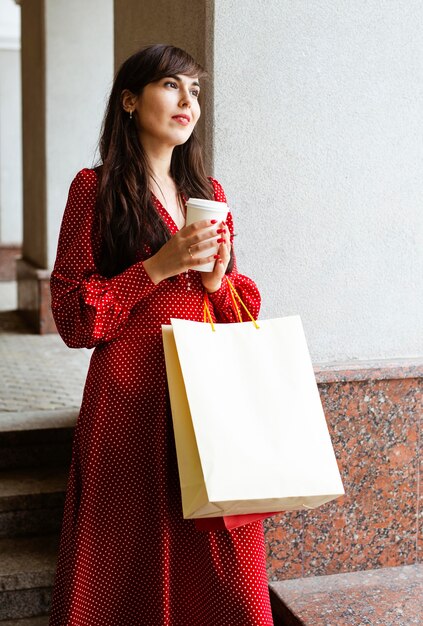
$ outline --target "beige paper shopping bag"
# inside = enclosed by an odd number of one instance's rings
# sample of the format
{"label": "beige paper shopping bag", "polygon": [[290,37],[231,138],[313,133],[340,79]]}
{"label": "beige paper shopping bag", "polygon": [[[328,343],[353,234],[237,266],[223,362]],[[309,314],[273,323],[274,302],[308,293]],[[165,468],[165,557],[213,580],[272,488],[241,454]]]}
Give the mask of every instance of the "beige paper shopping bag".
{"label": "beige paper shopping bag", "polygon": [[164,347],[179,469],[184,518],[195,518],[313,508],[342,495],[344,491],[326,422],[300,317],[290,317],[261,321],[257,329],[252,322],[216,324],[213,330],[209,324],[172,318],[170,326],[162,326]]}

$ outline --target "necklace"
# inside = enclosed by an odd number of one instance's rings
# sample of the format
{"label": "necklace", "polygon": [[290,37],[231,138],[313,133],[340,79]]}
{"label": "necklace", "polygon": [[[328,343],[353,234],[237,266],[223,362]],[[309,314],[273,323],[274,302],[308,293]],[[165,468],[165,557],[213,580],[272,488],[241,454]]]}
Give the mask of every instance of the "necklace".
{"label": "necklace", "polygon": [[[151,177],[157,186],[163,198],[164,202],[164,206],[168,214],[170,215],[168,208],[168,204],[165,196],[160,186],[154,176],[150,174]],[[178,208],[181,212],[185,218],[185,214],[182,208],[182,204],[181,195],[179,192],[177,195],[177,206]],[[187,285],[187,290],[191,290],[191,285],[189,277],[189,270],[185,270],[185,277]]]}

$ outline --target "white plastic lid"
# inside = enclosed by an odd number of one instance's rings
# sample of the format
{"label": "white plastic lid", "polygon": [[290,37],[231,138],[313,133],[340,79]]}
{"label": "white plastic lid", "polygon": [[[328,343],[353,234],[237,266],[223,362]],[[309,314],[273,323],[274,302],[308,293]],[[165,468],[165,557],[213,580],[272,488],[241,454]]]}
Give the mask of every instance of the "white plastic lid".
{"label": "white plastic lid", "polygon": [[197,198],[188,198],[187,205],[205,210],[216,211],[216,210],[227,211],[227,204],[224,202],[219,202],[205,199]]}

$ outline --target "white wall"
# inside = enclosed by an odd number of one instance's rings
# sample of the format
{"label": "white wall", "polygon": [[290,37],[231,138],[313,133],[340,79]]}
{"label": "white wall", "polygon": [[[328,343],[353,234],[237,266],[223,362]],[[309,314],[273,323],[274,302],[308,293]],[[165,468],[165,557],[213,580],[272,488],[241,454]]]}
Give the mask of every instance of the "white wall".
{"label": "white wall", "polygon": [[423,4],[417,0],[342,1],[248,0],[236,4],[230,0],[215,0],[214,84],[215,162],[214,174],[226,187],[239,236],[236,241],[240,270],[256,278],[263,295],[262,317],[301,314],[314,362],[418,356],[423,354],[423,225],[422,218],[423,174]]}
{"label": "white wall", "polygon": [[84,167],[91,167],[96,159],[96,148],[107,98],[113,78],[113,0],[71,0],[45,0],[46,54],[46,106],[47,164],[48,258],[50,268],[55,260],[58,234],[70,183],[77,171]]}
{"label": "white wall", "polygon": [[19,244],[22,240],[22,165],[21,100],[20,47],[20,9],[13,0],[0,0],[0,244]]}

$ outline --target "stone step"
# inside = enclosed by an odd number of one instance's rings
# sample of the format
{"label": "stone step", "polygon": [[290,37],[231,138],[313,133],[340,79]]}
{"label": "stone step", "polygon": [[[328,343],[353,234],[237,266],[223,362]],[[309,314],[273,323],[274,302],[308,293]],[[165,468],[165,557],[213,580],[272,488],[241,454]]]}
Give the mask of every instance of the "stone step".
{"label": "stone step", "polygon": [[43,536],[8,538],[0,539],[0,620],[9,620],[46,615],[49,610],[51,595],[51,590],[54,582],[59,540],[58,535],[43,535]]}
{"label": "stone step", "polygon": [[70,465],[73,435],[78,413],[77,409],[68,409],[66,410],[32,411],[20,412],[0,412],[0,470],[7,468],[52,466],[61,464]]}
{"label": "stone step", "polygon": [[14,536],[55,532],[60,530],[62,519],[68,473],[68,467],[36,467],[32,468],[11,469],[0,471],[0,537],[10,537]]}
{"label": "stone step", "polygon": [[273,612],[276,617],[275,622],[289,626],[421,626],[423,622],[423,563],[408,566],[384,568],[380,569],[271,582],[269,587]]}
{"label": "stone step", "polygon": [[49,620],[48,614],[44,616],[41,616],[22,619],[6,620],[0,620],[0,625],[3,626],[48,626]]}

